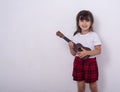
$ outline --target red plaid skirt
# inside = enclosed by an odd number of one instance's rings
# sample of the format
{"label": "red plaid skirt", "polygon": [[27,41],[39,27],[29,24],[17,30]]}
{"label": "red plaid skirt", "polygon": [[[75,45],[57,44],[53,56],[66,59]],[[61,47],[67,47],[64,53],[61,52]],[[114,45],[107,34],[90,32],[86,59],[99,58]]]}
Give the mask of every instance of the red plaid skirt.
{"label": "red plaid skirt", "polygon": [[83,81],[83,80],[87,83],[89,83],[94,82],[98,80],[98,68],[96,60],[96,58],[90,58],[86,60],[81,60],[77,55],[74,60],[73,67],[73,75],[72,73],[73,77],[73,80],[78,81]]}

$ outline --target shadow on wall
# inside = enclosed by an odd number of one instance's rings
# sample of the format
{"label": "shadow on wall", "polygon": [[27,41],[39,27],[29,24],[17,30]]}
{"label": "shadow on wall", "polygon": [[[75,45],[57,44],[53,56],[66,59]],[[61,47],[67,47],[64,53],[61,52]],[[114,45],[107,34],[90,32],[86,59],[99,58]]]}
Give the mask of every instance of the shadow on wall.
{"label": "shadow on wall", "polygon": [[98,87],[99,92],[106,92],[104,90],[106,86],[106,72],[105,74],[106,68],[110,60],[108,59],[110,58],[108,48],[104,41],[102,41],[102,51],[101,55],[97,57],[98,62],[97,60],[99,69],[99,74]]}

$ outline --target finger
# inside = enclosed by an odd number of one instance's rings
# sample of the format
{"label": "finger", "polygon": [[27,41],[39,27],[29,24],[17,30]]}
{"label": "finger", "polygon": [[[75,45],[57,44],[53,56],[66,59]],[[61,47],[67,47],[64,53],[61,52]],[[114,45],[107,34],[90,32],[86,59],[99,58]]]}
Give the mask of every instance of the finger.
{"label": "finger", "polygon": [[82,53],[78,51],[77,54],[78,54]]}
{"label": "finger", "polygon": [[81,47],[82,50],[85,51],[85,49]]}

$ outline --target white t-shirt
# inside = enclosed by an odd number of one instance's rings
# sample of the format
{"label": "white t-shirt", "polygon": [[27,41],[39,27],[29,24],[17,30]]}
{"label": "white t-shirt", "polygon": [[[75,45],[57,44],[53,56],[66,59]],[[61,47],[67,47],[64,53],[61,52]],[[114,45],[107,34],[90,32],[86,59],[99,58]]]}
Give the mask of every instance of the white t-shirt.
{"label": "white t-shirt", "polygon": [[101,42],[99,37],[96,32],[90,32],[86,34],[77,33],[75,36],[74,35],[72,40],[75,44],[80,43],[85,47],[87,47],[91,49],[92,50],[94,50],[94,46],[99,45],[101,45]]}

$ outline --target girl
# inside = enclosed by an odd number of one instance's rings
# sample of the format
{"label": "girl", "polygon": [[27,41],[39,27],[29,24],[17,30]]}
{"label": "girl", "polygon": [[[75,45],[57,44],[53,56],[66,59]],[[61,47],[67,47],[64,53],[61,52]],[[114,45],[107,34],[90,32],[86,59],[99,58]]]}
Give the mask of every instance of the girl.
{"label": "girl", "polygon": [[[71,54],[75,57],[73,65],[73,80],[77,81],[78,88],[78,92],[85,92],[85,83],[89,83],[89,85],[91,92],[98,92],[97,85],[96,81],[98,80],[98,68],[96,60],[96,55],[100,54],[101,52],[101,42],[97,34],[95,33],[97,32],[93,32],[93,23],[94,21],[93,16],[91,12],[87,10],[83,10],[79,12],[76,17],[76,21],[77,29],[74,34],[73,39],[73,40],[68,43],[70,50]],[[90,51],[83,49],[85,48],[80,48],[83,50],[81,51],[77,51],[77,53],[74,49],[74,43],[80,43],[84,46],[89,48],[92,50],[88,50]],[[87,59],[83,60],[82,58],[88,55],[91,56]]]}

